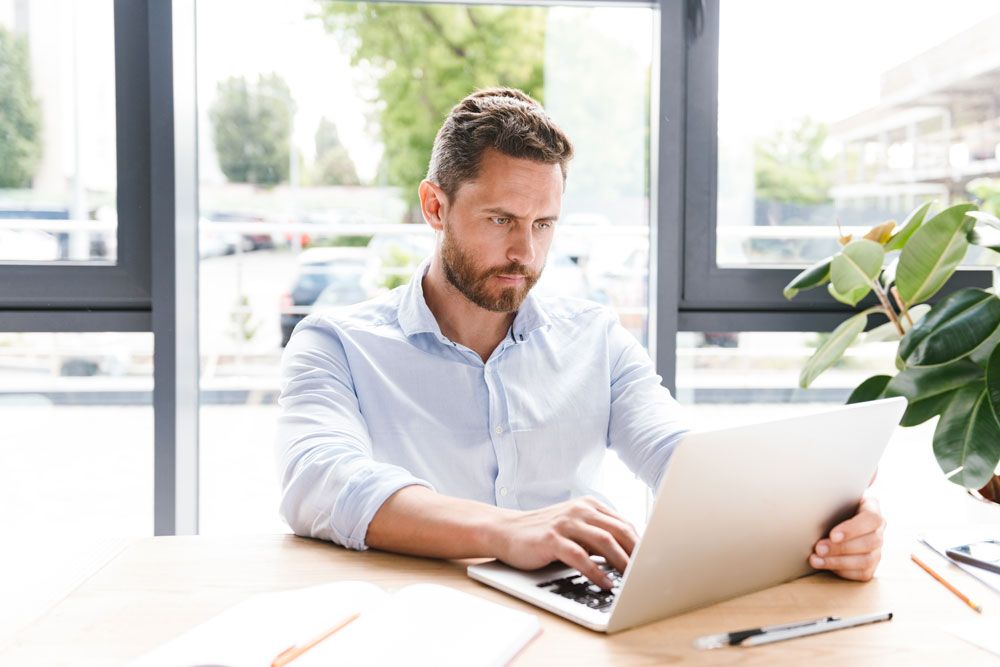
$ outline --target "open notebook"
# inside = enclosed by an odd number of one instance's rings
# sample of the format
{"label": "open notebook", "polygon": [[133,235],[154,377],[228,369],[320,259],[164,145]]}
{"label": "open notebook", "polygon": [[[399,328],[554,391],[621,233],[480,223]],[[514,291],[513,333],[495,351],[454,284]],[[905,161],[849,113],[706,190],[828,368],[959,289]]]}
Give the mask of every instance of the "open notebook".
{"label": "open notebook", "polygon": [[274,658],[291,645],[308,641],[357,611],[358,618],[290,663],[291,667],[342,665],[427,665],[484,666],[505,665],[542,630],[537,617],[441,585],[413,584],[390,594],[368,582],[346,581],[253,596],[133,661],[130,667],[150,667],[186,665],[216,665],[232,667],[269,666]]}

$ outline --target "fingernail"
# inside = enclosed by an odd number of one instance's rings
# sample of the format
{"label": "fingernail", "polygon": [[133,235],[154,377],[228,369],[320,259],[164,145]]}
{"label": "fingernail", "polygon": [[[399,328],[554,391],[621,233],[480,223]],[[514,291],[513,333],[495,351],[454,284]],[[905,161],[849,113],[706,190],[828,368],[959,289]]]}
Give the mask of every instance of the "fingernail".
{"label": "fingernail", "polygon": [[821,544],[816,547],[816,551],[820,556],[827,554],[829,550],[828,546],[824,544]]}
{"label": "fingernail", "polygon": [[814,556],[813,559],[814,565],[818,567],[824,565],[824,559],[816,556]]}
{"label": "fingernail", "polygon": [[831,540],[835,542],[838,542],[842,540],[844,536],[842,532],[838,531],[837,532],[833,532],[831,535]]}

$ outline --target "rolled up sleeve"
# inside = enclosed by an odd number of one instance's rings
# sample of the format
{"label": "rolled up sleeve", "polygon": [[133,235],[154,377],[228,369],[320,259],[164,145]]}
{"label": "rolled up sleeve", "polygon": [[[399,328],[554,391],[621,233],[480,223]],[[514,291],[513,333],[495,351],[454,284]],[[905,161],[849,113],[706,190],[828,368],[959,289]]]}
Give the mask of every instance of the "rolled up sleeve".
{"label": "rolled up sleeve", "polygon": [[611,399],[608,440],[610,447],[634,474],[653,490],[657,489],[674,449],[684,433],[689,430],[682,419],[680,406],[663,384],[647,352],[633,336],[614,318],[609,324],[609,359],[611,363]]}
{"label": "rolled up sleeve", "polygon": [[275,444],[275,452],[281,488],[280,513],[296,534],[328,540],[352,549],[366,550],[365,539],[370,522],[383,503],[399,489],[412,485],[432,486],[402,467],[374,460],[369,432],[359,406],[347,357],[336,328],[332,323],[308,317],[300,323],[284,351],[281,363],[281,391],[278,401],[281,409]]}

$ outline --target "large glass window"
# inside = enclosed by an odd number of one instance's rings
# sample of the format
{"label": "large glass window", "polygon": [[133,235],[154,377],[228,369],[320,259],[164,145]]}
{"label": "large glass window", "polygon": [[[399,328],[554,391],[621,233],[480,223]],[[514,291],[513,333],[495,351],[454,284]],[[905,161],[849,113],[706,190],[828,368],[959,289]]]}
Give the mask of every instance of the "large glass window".
{"label": "large glass window", "polygon": [[[586,8],[322,2],[245,3],[226,0],[198,2],[199,157],[200,191],[202,400],[202,532],[226,530],[226,521],[211,518],[247,515],[244,499],[254,497],[268,520],[276,516],[277,499],[271,452],[281,351],[296,323],[311,311],[358,302],[406,282],[417,264],[433,250],[433,235],[419,215],[417,186],[425,173],[435,132],[451,107],[474,89],[502,84],[521,88],[541,101],[574,142],[575,150],[554,242],[538,292],[592,299],[615,307],[625,327],[646,344],[649,247],[649,129],[654,13],[650,8]],[[234,457],[253,461],[251,478],[234,475],[226,463]]]}
{"label": "large glass window", "polygon": [[45,611],[132,539],[153,535],[153,487],[152,334],[145,333],[0,333],[0,531],[5,537],[5,548],[0,551],[0,599],[0,641]]}
{"label": "large glass window", "polygon": [[113,4],[110,0],[82,3],[66,0],[0,0],[0,209],[0,262],[83,262],[115,264],[117,257],[115,49]]}
{"label": "large glass window", "polygon": [[924,200],[936,199],[941,206],[957,200],[1000,201],[1000,108],[995,97],[1000,75],[1000,47],[995,37],[1000,28],[997,3],[991,0],[959,0],[945,4],[907,2],[903,0],[815,2],[721,0],[719,13],[717,241],[715,259],[720,267],[763,267],[808,264],[836,252],[839,232],[855,234],[889,218],[902,221],[906,213]]}

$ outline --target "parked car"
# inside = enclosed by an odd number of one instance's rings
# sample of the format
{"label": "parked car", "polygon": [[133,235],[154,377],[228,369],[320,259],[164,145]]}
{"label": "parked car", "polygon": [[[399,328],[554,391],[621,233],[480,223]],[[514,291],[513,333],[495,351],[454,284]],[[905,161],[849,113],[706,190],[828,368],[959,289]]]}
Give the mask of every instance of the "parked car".
{"label": "parked car", "polygon": [[[214,211],[206,213],[204,217],[209,221],[221,223],[261,223],[266,222],[264,217],[247,213]],[[247,245],[243,249],[255,250],[265,248],[275,248],[274,236],[268,232],[248,232],[244,230],[241,235]]]}
{"label": "parked car", "polygon": [[[63,223],[71,218],[70,208],[54,206],[19,205],[14,207],[0,207],[0,219],[11,220],[37,221],[38,227],[37,233],[45,233],[55,239],[57,244],[57,256],[52,259],[61,260],[70,259],[70,231],[48,232],[45,228],[45,221],[58,221]],[[84,249],[86,256],[73,258],[86,260],[101,259],[115,255],[117,248],[117,238],[115,232],[86,232],[86,245]],[[88,213],[87,218],[102,220],[106,219],[108,207],[101,207]],[[25,223],[25,232],[31,232],[30,223]]]}
{"label": "parked car", "polygon": [[[280,321],[281,333],[281,347],[287,345],[295,326],[309,313],[320,295],[328,286],[336,287],[328,298],[332,300],[362,296],[355,301],[365,300],[372,292],[376,264],[366,248],[350,247],[324,247],[307,249],[299,255],[297,274],[289,291],[282,298]],[[357,291],[351,292],[351,285],[357,286]]]}
{"label": "parked car", "polygon": [[253,249],[253,242],[237,232],[226,231],[223,225],[211,221],[202,216],[199,220],[199,256],[203,258],[234,254],[238,250],[246,252]]}
{"label": "parked car", "polygon": [[0,229],[0,261],[55,261],[60,259],[59,241],[51,234],[39,231],[31,230],[20,231]]}
{"label": "parked car", "polygon": [[341,307],[359,303],[369,298],[370,293],[354,273],[348,270],[336,271],[328,274],[330,282],[317,298],[310,309],[310,313],[332,312]]}

